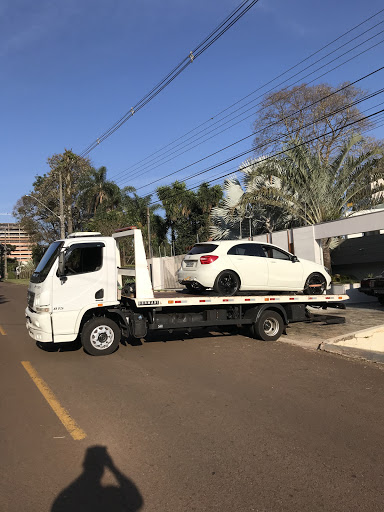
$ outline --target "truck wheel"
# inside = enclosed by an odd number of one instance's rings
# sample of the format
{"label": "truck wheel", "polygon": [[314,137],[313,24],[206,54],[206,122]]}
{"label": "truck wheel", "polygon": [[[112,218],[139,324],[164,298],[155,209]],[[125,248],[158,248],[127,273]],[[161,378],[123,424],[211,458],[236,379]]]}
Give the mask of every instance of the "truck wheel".
{"label": "truck wheel", "polygon": [[86,322],[83,328],[81,336],[81,341],[85,351],[91,355],[97,356],[102,355],[107,355],[113,353],[117,348],[120,342],[121,332],[119,326],[112,320],[106,317],[94,317]]}
{"label": "truck wheel", "polygon": [[220,295],[228,296],[232,296],[236,294],[240,287],[240,281],[236,273],[230,270],[224,270],[217,276],[213,287],[214,291]]}
{"label": "truck wheel", "polygon": [[284,323],[283,319],[280,314],[275,311],[271,310],[263,311],[257,321],[253,324],[251,328],[251,332],[252,336],[258,339],[265,341],[276,341],[281,335],[284,329]]}

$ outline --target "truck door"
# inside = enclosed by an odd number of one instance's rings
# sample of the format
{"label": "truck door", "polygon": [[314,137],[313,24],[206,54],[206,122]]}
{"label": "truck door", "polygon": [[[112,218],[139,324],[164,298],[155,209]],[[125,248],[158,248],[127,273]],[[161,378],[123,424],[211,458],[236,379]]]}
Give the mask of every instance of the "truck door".
{"label": "truck door", "polygon": [[95,307],[98,303],[102,303],[108,276],[105,261],[105,244],[101,242],[74,243],[66,249],[65,258],[65,273],[64,277],[59,278],[56,273],[53,277],[53,306],[52,319],[54,335],[67,335],[75,333],[75,327],[79,312],[85,307]]}

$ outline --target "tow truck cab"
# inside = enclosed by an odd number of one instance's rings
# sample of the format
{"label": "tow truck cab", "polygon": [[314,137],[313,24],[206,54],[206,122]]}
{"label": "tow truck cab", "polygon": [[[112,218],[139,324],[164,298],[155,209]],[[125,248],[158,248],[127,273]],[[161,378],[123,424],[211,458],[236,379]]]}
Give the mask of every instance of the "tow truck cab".
{"label": "tow truck cab", "polygon": [[120,260],[115,240],[110,237],[104,237],[97,233],[75,233],[64,240],[55,241],[50,245],[36,269],[31,278],[28,290],[28,305],[26,311],[28,333],[37,341],[44,342],[61,342],[72,341],[77,338],[82,320],[90,316],[95,309],[120,304],[117,297],[118,291],[118,268]]}

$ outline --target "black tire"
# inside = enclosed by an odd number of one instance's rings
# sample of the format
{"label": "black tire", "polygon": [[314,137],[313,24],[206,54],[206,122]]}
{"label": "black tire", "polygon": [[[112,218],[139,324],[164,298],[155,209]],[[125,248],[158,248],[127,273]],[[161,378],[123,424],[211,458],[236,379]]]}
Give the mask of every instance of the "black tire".
{"label": "black tire", "polygon": [[252,337],[265,341],[276,341],[281,335],[285,327],[284,321],[282,317],[278,312],[271,310],[267,310],[262,312],[260,316],[257,320],[251,327],[251,333]]}
{"label": "black tire", "polygon": [[322,274],[318,273],[311,273],[308,277],[305,283],[304,289],[303,291],[305,295],[321,295],[325,293],[326,289],[326,278]]}
{"label": "black tire", "polygon": [[379,303],[384,306],[384,295],[379,295],[378,298]]}
{"label": "black tire", "polygon": [[220,295],[229,296],[233,296],[239,291],[240,287],[240,280],[236,273],[230,270],[225,270],[220,273],[216,278],[213,289],[217,293]]}
{"label": "black tire", "polygon": [[202,293],[207,289],[204,287],[199,283],[195,282],[191,282],[189,283],[185,283],[185,285],[184,285],[188,291],[188,292],[196,294],[197,293]]}
{"label": "black tire", "polygon": [[106,317],[94,317],[86,322],[82,330],[81,337],[81,343],[86,352],[94,356],[98,356],[111,354],[118,348],[121,336],[121,331],[118,325],[112,320]]}

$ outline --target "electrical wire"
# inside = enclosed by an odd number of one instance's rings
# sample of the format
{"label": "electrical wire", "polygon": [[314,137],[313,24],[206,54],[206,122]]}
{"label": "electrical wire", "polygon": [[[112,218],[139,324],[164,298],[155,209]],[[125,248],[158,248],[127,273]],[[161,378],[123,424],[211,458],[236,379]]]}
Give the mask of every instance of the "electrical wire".
{"label": "electrical wire", "polygon": [[257,0],[243,0],[240,5],[225,18],[214,31],[211,32],[201,43],[155,86],[146,94],[127,112],[106,131],[84,149],[79,155],[84,157],[121,127],[126,121],[153,99],[196,59],[200,56],[226,32],[242,17],[259,1]]}
{"label": "electrical wire", "polygon": [[[138,190],[144,188],[174,175],[199,163],[240,143],[243,142],[258,133],[272,127],[282,121],[289,119],[289,118],[298,114],[326,99],[342,91],[383,70],[384,65],[368,74],[342,87],[302,108],[275,122],[234,142],[202,158],[164,176],[136,189]],[[252,148],[244,152],[240,153],[239,156],[240,157],[258,148]],[[374,96],[368,95],[364,98],[367,99]],[[363,100],[357,100],[357,103]]]}
{"label": "electrical wire", "polygon": [[[168,147],[173,145],[180,140],[184,138],[229,110],[257,92],[275,81],[322,51],[369,21],[376,17],[384,11],[384,9],[382,9],[342,34],[293,66],[283,72],[274,78],[257,88],[247,95],[219,112],[183,135],[177,138],[173,141],[167,144],[158,150],[152,153],[140,161],[133,164],[127,168],[111,177],[114,178],[130,170],[134,171],[136,167],[143,163],[153,156],[164,151]],[[345,44],[347,44],[356,39],[383,22],[379,22],[379,23],[360,34]],[[246,105],[238,108],[235,112],[243,108],[250,103],[249,101]],[[294,77],[303,71],[302,69],[301,71],[292,76]],[[219,119],[214,125],[221,121]],[[182,143],[175,146],[179,147]],[[259,98],[259,96],[255,99],[252,102]],[[278,87],[281,83],[274,87]],[[225,116],[224,119],[229,116]],[[194,137],[190,137],[188,140]]]}
{"label": "electrical wire", "polygon": [[[274,153],[258,160],[258,164],[264,162],[281,155],[285,154],[293,149],[300,147],[304,145],[315,141],[328,135],[332,135],[332,130],[331,130],[319,136],[317,136],[289,147],[289,148]],[[234,173],[231,170],[230,172],[223,174],[219,177],[208,180],[203,182],[204,183],[209,184],[219,179],[225,178]],[[367,116],[366,115],[366,119],[374,117],[376,115],[384,113],[384,109],[380,110]],[[359,119],[349,123],[345,125],[345,129],[346,128],[355,124],[361,120]],[[160,200],[149,202],[148,206],[155,204],[160,204],[163,202]],[[168,199],[180,194],[176,193],[175,194],[171,194],[166,198]],[[243,169],[247,168],[253,165],[253,162],[241,168]],[[198,188],[199,184],[198,186],[186,190],[191,190],[194,188]]]}
{"label": "electrical wire", "polygon": [[[309,84],[340,67],[350,61],[360,56],[375,47],[384,42],[384,38],[382,40],[341,63],[299,87],[298,90],[305,87]],[[289,87],[291,87],[296,83],[304,79],[335,61],[352,51],[363,44],[384,32],[383,30],[361,43],[360,43],[351,49],[314,70],[303,77],[301,77],[293,83],[286,87],[282,89],[283,91]],[[246,117],[240,121],[223,130],[217,134],[202,141],[205,142],[220,134],[239,123],[261,111],[266,107],[262,107]],[[164,164],[174,159],[175,158],[171,158],[154,167],[152,166],[148,167],[152,170],[155,169]],[[131,179],[143,174],[143,170],[139,170],[135,174],[131,176]],[[190,150],[186,150],[176,155],[179,156]],[[190,149],[193,149],[201,144],[196,144]],[[122,178],[116,181],[119,183]],[[272,106],[273,104],[276,102],[272,102]],[[249,110],[254,107],[251,107]],[[123,178],[126,180],[127,178]],[[380,22],[383,23],[384,21]]]}

